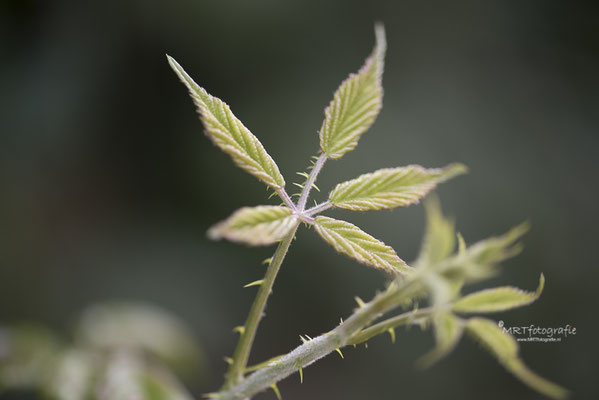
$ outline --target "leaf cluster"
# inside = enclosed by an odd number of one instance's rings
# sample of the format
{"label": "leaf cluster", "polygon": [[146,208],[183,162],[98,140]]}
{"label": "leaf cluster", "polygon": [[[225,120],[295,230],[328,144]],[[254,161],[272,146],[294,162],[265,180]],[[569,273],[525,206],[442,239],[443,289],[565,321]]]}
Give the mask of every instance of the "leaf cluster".
{"label": "leaf cluster", "polygon": [[259,141],[233,114],[227,105],[201,88],[171,56],[167,57],[170,65],[188,89],[205,128],[205,133],[217,146],[230,155],[236,164],[275,190],[284,202],[279,206],[244,207],[210,229],[208,235],[214,239],[226,239],[251,245],[271,245],[281,240],[301,222],[314,227],[317,233],[338,251],[366,265],[392,274],[405,273],[411,269],[396,253],[393,249],[349,222],[316,215],[331,207],[360,211],[391,209],[416,203],[440,183],[465,172],[466,168],[458,163],[439,169],[428,169],[415,165],[405,167],[385,168],[336,185],[330,193],[327,202],[316,205],[310,209],[305,208],[309,191],[325,161],[329,159],[338,159],[355,148],[361,135],[370,128],[381,110],[383,93],[382,80],[386,43],[383,25],[377,25],[375,30],[376,42],[374,49],[360,70],[342,83],[325,111],[325,117],[319,132],[320,154],[312,166],[311,173],[299,173],[307,179],[305,183],[299,185],[302,189],[298,203],[293,203],[285,190],[285,182],[276,164]]}

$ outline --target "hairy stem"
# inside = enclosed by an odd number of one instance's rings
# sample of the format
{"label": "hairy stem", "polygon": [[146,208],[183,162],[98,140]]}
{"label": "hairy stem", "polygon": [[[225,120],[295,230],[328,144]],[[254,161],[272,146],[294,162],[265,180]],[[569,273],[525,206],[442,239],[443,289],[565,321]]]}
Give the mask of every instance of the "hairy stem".
{"label": "hairy stem", "polygon": [[303,212],[310,192],[313,184],[314,184],[319,173],[327,159],[327,157],[323,152],[317,160],[305,184],[297,204],[297,208],[299,212]]}
{"label": "hairy stem", "polygon": [[348,340],[347,345],[356,345],[364,342],[375,336],[386,332],[397,327],[431,315],[434,310],[431,306],[423,309],[414,310],[404,313],[380,322],[365,329],[355,334]]}
{"label": "hairy stem", "polygon": [[327,201],[322,203],[321,203],[305,211],[305,215],[312,216],[319,213],[324,211],[332,207],[332,204]]}
{"label": "hairy stem", "polygon": [[295,205],[288,194],[283,187],[282,189],[278,189],[277,192],[280,198],[282,199],[286,206],[293,210],[295,210]]}
{"label": "hairy stem", "polygon": [[334,329],[307,342],[285,355],[250,375],[238,383],[214,395],[214,399],[225,400],[246,399],[268,388],[273,384],[298,371],[300,367],[304,367],[350,343],[352,338],[379,316],[399,306],[406,298],[410,298],[420,285],[413,279],[400,287],[394,287],[376,296],[373,300],[357,309],[349,318]]}
{"label": "hairy stem", "polygon": [[242,380],[244,371],[248,361],[250,352],[259,323],[263,315],[267,300],[270,294],[277,274],[297,230],[298,224],[296,224],[294,228],[285,236],[278,246],[267,269],[265,276],[252,305],[233,357],[233,361],[228,369],[224,386],[225,389],[237,384]]}

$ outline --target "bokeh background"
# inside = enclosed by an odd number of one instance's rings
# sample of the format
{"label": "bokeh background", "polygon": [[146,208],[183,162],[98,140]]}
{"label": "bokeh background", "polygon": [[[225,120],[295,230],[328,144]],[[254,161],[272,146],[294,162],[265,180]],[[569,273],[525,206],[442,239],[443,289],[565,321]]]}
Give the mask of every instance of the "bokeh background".
{"label": "bokeh background", "polygon": [[[195,395],[218,389],[226,366],[221,357],[231,354],[237,339],[230,329],[242,324],[256,290],[241,287],[263,275],[262,261],[274,248],[250,248],[206,239],[205,230],[240,206],[265,203],[264,185],[237,168],[204,135],[192,103],[166,62],[165,52],[175,57],[201,85],[230,104],[234,112],[261,140],[290,183],[316,153],[323,112],[339,82],[360,66],[373,45],[373,21],[384,21],[388,37],[384,108],[373,128],[362,137],[359,147],[338,161],[328,163],[318,181],[322,200],[333,184],[379,168],[416,163],[435,168],[456,160],[469,165],[471,173],[438,189],[445,211],[457,217],[457,226],[469,243],[499,233],[528,218],[532,223],[523,254],[505,264],[504,273],[487,284],[512,284],[532,290],[543,271],[548,282],[542,298],[530,307],[495,316],[510,325],[575,326],[578,333],[560,343],[523,343],[521,352],[530,367],[574,391],[578,398],[589,398],[596,388],[597,342],[597,201],[599,102],[599,8],[591,2],[540,1],[274,1],[129,0],[125,1],[1,0],[0,13],[0,322],[39,321],[66,335],[76,315],[89,304],[106,299],[142,300],[165,307],[188,322],[207,354],[207,374],[185,382]],[[540,397],[511,377],[474,343],[464,340],[455,353],[426,372],[415,369],[414,361],[434,344],[430,333],[415,328],[401,331],[394,346],[386,336],[372,340],[368,349],[346,350],[345,361],[333,355],[304,370],[304,385],[294,376],[279,384],[285,399],[448,398],[527,399]],[[384,282],[381,275],[335,253],[310,230],[301,230],[277,281],[251,358],[257,362],[300,344],[298,334],[315,335],[331,328],[354,307],[353,296],[369,299]],[[395,248],[407,261],[416,256],[425,221],[421,205],[388,212],[328,214],[348,219]],[[275,398],[270,392],[256,398]]]}

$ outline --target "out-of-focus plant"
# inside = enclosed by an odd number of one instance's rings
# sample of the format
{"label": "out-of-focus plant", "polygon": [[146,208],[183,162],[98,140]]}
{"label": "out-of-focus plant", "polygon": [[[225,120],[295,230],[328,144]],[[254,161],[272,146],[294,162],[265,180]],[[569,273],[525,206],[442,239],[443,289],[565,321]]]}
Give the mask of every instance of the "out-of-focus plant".
{"label": "out-of-focus plant", "polygon": [[154,400],[188,400],[192,398],[170,371],[189,376],[202,368],[203,356],[201,350],[184,324],[171,314],[152,306],[130,303],[113,303],[92,306],[84,312],[76,327],[73,342],[66,342],[44,327],[32,325],[23,325],[0,328],[0,392],[10,390],[36,390],[46,398],[60,400],[82,400],[86,399],[113,400],[149,399]]}
{"label": "out-of-focus plant", "polygon": [[[504,235],[481,241],[470,246],[455,231],[453,222],[444,217],[435,202],[429,202],[427,208],[428,226],[420,255],[411,267],[405,263],[392,248],[349,222],[320,215],[330,207],[359,211],[391,209],[417,203],[440,183],[465,172],[466,168],[459,163],[436,169],[426,169],[416,165],[381,169],[335,186],[325,202],[307,208],[309,194],[326,161],[338,159],[357,146],[359,138],[373,123],[382,108],[382,78],[386,45],[384,28],[376,25],[376,47],[361,69],[342,83],[325,112],[325,118],[319,132],[320,149],[308,171],[299,173],[306,180],[298,185],[302,192],[290,195],[277,165],[260,142],[231,111],[229,106],[196,84],[177,62],[168,55],[170,65],[188,89],[209,137],[215,145],[231,156],[235,164],[263,182],[282,200],[281,204],[242,208],[208,231],[212,239],[222,238],[250,245],[278,244],[273,256],[265,262],[268,266],[264,278],[245,285],[259,288],[244,325],[235,328],[240,337],[221,389],[208,395],[214,399],[246,399],[270,387],[280,397],[276,383],[296,371],[303,382],[303,369],[317,360],[346,346],[362,343],[377,335],[388,332],[395,341],[395,327],[416,323],[432,325],[437,346],[418,361],[422,365],[430,365],[450,352],[465,332],[476,339],[493,354],[505,368],[530,387],[550,397],[564,398],[567,391],[537,375],[526,367],[518,356],[518,345],[514,338],[500,329],[493,320],[469,315],[501,311],[529,304],[540,296],[544,283],[542,274],[537,292],[527,292],[511,287],[492,288],[464,296],[460,293],[464,285],[486,279],[495,273],[497,264],[520,251],[518,240],[527,229],[526,225],[518,226]],[[357,298],[358,308],[334,329],[316,338],[302,337],[303,344],[286,354],[249,367],[248,360],[257,329],[277,274],[300,224],[310,227],[336,250],[366,265],[385,272],[389,281],[385,290],[366,303]],[[411,310],[375,323],[377,319],[397,309],[411,306]],[[429,301],[427,308],[416,307],[415,299]]]}

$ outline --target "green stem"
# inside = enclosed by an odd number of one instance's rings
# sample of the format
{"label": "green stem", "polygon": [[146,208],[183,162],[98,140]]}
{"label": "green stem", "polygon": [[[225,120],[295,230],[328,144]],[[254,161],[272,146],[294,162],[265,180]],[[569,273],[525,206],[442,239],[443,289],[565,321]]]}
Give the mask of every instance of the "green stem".
{"label": "green stem", "polygon": [[252,305],[246,322],[244,328],[233,356],[233,360],[227,372],[224,387],[226,389],[237,384],[242,380],[245,369],[247,365],[251,349],[259,323],[263,315],[267,300],[270,294],[277,274],[294,237],[299,223],[282,239],[278,246],[267,269],[265,276]]}
{"label": "green stem", "polygon": [[379,316],[401,305],[407,298],[411,298],[418,289],[420,284],[413,279],[400,287],[395,287],[377,295],[373,300],[357,309],[353,315],[334,329],[307,342],[285,355],[253,373],[239,382],[211,396],[210,398],[223,400],[248,399],[257,393],[268,388],[275,383],[304,367],[348,344],[352,338]]}
{"label": "green stem", "polygon": [[365,329],[355,334],[348,340],[347,345],[356,345],[364,342],[375,336],[386,332],[389,330],[424,317],[428,317],[433,311],[432,307],[425,308],[411,311],[396,316],[380,322]]}

